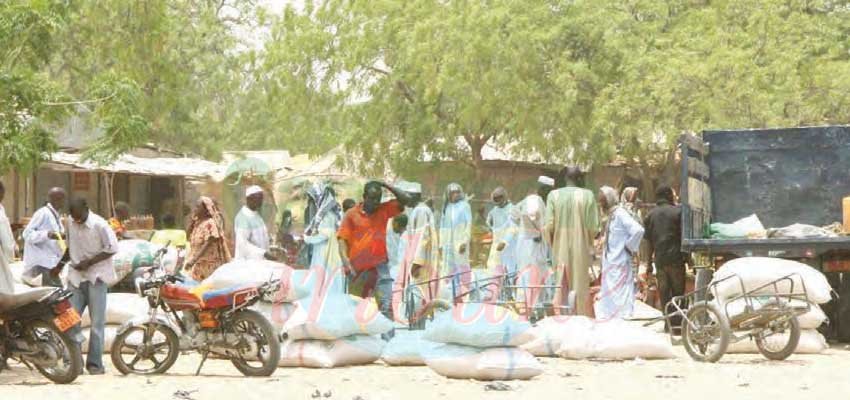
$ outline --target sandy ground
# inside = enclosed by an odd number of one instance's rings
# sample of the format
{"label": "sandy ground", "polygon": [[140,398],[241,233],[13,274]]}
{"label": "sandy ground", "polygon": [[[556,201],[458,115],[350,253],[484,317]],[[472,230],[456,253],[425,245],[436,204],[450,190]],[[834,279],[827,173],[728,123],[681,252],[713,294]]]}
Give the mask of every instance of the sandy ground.
{"label": "sandy ground", "polygon": [[678,359],[662,361],[595,362],[542,359],[546,372],[532,381],[506,382],[512,390],[502,392],[488,391],[485,382],[447,379],[439,376],[426,367],[389,367],[381,364],[327,370],[305,369],[280,369],[271,378],[245,378],[227,361],[211,360],[206,363],[200,377],[192,375],[201,357],[193,354],[182,356],[167,375],[151,377],[121,376],[112,368],[103,376],[81,376],[74,384],[62,386],[51,384],[39,375],[18,364],[0,374],[0,399],[56,400],[85,399],[185,399],[178,391],[190,392],[188,398],[199,400],[214,399],[242,400],[249,399],[312,399],[316,390],[332,399],[418,399],[503,398],[531,400],[580,398],[585,399],[767,399],[809,399],[846,398],[850,390],[850,380],[846,377],[850,368],[850,352],[842,345],[817,356],[796,355],[783,362],[770,362],[757,355],[728,355],[718,364],[702,364],[691,361],[680,346],[676,348]]}

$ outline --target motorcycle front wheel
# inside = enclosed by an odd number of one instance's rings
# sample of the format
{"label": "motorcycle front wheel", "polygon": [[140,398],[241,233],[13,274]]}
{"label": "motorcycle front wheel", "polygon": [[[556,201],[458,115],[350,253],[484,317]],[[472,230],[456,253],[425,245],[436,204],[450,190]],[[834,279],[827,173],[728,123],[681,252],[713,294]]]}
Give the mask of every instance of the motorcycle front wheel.
{"label": "motorcycle front wheel", "polygon": [[114,366],[123,374],[153,375],[165,373],[174,365],[179,354],[179,339],[173,329],[161,323],[153,322],[148,322],[141,325],[133,326],[120,333],[116,338],[111,348],[111,358]]}
{"label": "motorcycle front wheel", "polygon": [[38,352],[45,358],[36,360],[31,360],[38,371],[48,379],[57,384],[68,384],[74,381],[82,372],[82,358],[80,348],[71,338],[67,332],[60,331],[51,321],[36,320],[28,326],[30,338],[38,347]]}
{"label": "motorcycle front wheel", "polygon": [[231,358],[232,364],[242,373],[246,376],[271,376],[277,368],[280,357],[280,346],[274,329],[271,324],[263,315],[252,310],[245,310],[235,314],[230,321],[231,333],[237,335],[242,346],[238,351],[238,356]]}

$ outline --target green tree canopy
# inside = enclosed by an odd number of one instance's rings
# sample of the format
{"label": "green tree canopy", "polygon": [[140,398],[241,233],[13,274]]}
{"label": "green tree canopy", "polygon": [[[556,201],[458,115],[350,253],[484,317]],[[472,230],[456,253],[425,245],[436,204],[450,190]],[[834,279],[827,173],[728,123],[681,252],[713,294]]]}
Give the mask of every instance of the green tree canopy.
{"label": "green tree canopy", "polygon": [[251,92],[255,106],[245,126],[245,141],[283,142],[284,147],[328,148],[337,138],[370,169],[400,169],[429,157],[478,163],[482,144],[510,145],[515,154],[540,154],[543,159],[582,162],[605,162],[617,155],[642,166],[664,159],[678,134],[712,128],[787,126],[848,123],[850,8],[847,1],[809,0],[708,1],[700,0],[454,1],[424,2],[326,0],[310,2],[302,11],[290,7],[275,24]]}

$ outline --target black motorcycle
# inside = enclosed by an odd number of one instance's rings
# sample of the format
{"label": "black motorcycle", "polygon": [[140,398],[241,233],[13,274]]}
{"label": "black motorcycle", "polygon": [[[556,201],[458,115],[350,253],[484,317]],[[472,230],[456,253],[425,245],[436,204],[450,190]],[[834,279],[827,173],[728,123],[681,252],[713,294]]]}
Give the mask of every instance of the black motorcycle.
{"label": "black motorcycle", "polygon": [[0,365],[5,366],[8,359],[18,360],[32,370],[33,365],[44,377],[58,384],[67,384],[73,382],[82,371],[82,359],[79,346],[73,341],[68,332],[74,326],[80,322],[80,316],[70,302],[71,292],[62,289],[50,288],[37,288],[26,292],[14,294],[0,294]]}

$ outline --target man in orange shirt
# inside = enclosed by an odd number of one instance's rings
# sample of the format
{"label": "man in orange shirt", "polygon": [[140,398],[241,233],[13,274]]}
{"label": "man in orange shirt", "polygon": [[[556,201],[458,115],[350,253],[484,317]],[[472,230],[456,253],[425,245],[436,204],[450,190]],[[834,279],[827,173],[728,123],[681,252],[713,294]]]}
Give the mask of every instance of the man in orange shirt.
{"label": "man in orange shirt", "polygon": [[[363,201],[353,207],[345,214],[338,233],[339,249],[343,267],[343,272],[351,278],[351,282],[363,280],[365,284],[361,294],[365,297],[371,295],[373,286],[380,301],[381,312],[392,320],[392,295],[393,279],[389,271],[386,241],[386,227],[389,220],[403,212],[405,206],[411,203],[410,196],[404,192],[382,182],[370,181],[364,187]],[[396,199],[381,203],[384,187],[394,195]]]}

